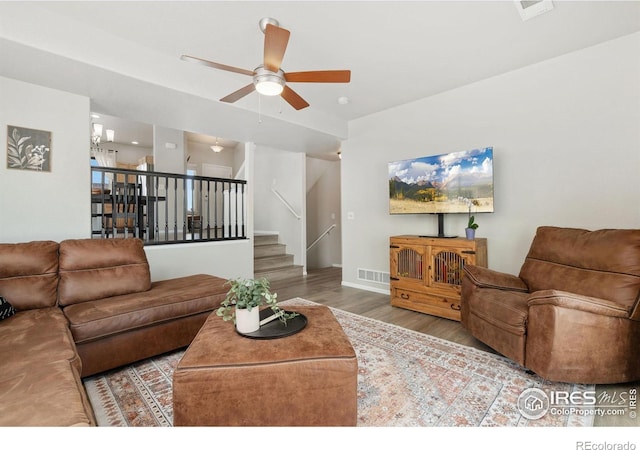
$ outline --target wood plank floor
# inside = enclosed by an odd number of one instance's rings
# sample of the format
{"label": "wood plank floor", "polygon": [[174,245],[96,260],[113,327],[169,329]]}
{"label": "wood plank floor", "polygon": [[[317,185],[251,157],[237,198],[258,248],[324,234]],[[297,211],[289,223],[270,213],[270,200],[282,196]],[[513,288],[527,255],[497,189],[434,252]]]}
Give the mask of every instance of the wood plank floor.
{"label": "wood plank floor", "polygon": [[[489,352],[496,353],[491,349],[470,335],[458,322],[391,306],[389,295],[381,294],[350,287],[342,286],[342,268],[326,268],[324,269],[310,270],[304,278],[275,281],[271,283],[271,290],[278,294],[279,301],[298,297],[396,325]],[[630,417],[629,410],[622,416],[611,416],[595,417],[594,426],[640,426],[640,419]],[[640,383],[630,383],[618,385],[599,385],[596,389],[596,396],[628,395],[633,388],[640,392]]]}

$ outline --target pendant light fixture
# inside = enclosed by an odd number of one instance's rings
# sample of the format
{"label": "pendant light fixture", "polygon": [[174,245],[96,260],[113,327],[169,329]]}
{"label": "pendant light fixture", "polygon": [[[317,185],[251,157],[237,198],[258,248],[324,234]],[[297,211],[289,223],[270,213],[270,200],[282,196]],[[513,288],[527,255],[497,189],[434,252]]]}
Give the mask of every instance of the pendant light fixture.
{"label": "pendant light fixture", "polygon": [[218,153],[222,151],[223,149],[223,147],[218,144],[218,139],[216,136],[216,140],[215,145],[210,146],[210,147],[214,152]]}
{"label": "pendant light fixture", "polygon": [[92,126],[92,133],[91,140],[94,145],[99,145],[101,140],[103,128],[103,125],[99,123],[93,123]]}

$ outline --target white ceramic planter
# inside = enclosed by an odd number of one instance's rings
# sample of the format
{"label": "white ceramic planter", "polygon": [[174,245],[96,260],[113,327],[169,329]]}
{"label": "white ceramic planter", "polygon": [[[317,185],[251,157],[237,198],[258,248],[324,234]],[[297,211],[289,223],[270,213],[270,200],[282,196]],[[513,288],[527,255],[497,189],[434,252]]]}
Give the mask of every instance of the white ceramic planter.
{"label": "white ceramic planter", "polygon": [[260,326],[259,308],[254,306],[251,310],[245,309],[238,309],[237,307],[235,312],[236,318],[236,328],[238,332],[245,333],[250,333],[258,330]]}

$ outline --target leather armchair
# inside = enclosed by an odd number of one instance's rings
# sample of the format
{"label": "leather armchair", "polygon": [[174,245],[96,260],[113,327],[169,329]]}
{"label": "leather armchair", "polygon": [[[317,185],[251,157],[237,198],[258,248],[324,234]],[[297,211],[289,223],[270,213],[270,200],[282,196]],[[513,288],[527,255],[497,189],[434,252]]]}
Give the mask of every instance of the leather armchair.
{"label": "leather armchair", "polygon": [[566,382],[596,384],[623,383],[640,379],[640,358],[637,353],[640,343],[640,230],[609,229],[593,231],[579,229],[539,226],[518,276],[497,272],[490,269],[469,265],[464,268],[461,297],[461,323],[475,337],[497,351],[548,380]]}

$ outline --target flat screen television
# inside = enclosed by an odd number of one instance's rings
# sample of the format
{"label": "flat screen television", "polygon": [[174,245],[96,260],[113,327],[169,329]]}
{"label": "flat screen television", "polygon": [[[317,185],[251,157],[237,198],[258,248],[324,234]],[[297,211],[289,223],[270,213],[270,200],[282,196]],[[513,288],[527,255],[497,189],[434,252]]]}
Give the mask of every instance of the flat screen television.
{"label": "flat screen television", "polygon": [[438,237],[445,237],[443,230],[444,215],[452,213],[473,213],[494,212],[493,159],[493,147],[483,148],[398,161],[388,163],[389,198],[389,214],[438,214]]}

